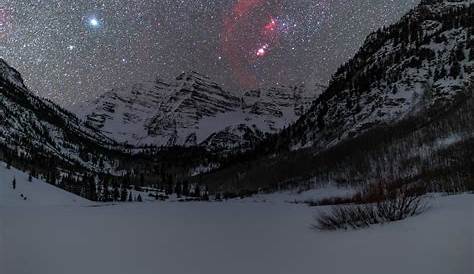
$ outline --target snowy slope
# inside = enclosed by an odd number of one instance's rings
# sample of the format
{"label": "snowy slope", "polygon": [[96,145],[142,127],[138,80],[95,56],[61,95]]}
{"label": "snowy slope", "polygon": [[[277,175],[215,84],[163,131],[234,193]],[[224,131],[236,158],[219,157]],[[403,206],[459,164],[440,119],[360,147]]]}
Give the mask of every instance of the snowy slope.
{"label": "snowy slope", "polygon": [[287,204],[251,203],[150,203],[100,207],[72,207],[0,208],[0,235],[4,236],[0,250],[0,272],[11,274],[33,273],[44,274],[81,274],[85,273],[124,274],[151,274],[214,273],[239,274],[246,273],[279,274],[327,273],[336,274],[398,274],[403,273],[426,274],[471,274],[473,269],[473,194],[437,198],[431,201],[431,210],[422,215],[399,222],[359,231],[322,232],[314,231],[308,228],[319,209]]}
{"label": "snowy slope", "polygon": [[394,25],[371,34],[357,54],[337,71],[328,88],[318,99],[308,113],[286,132],[287,143],[289,148],[296,149],[312,146],[323,150],[348,138],[354,137],[378,125],[392,124],[405,118],[432,110],[436,111],[451,105],[461,93],[466,92],[467,87],[472,85],[474,73],[474,40],[472,28],[473,14],[473,1],[426,0]]}
{"label": "snowy slope", "polygon": [[[21,155],[26,158],[41,157],[55,158],[64,163],[70,164],[77,163],[90,168],[96,168],[79,156],[82,152],[83,156],[86,151],[94,153],[97,147],[112,145],[113,142],[96,130],[87,128],[83,124],[74,114],[70,113],[51,102],[36,96],[23,84],[23,80],[18,72],[0,59],[0,144],[2,154],[14,154]],[[0,155],[3,159],[6,155]]]}
{"label": "snowy slope", "polygon": [[[14,168],[7,169],[5,163],[0,162],[0,208],[9,207],[26,207],[49,206],[61,206],[84,205],[92,204],[90,202],[80,197],[48,184],[41,180],[34,178],[33,177],[31,182],[28,181],[28,175]],[[16,188],[13,190],[12,182],[15,178],[16,182]],[[26,200],[22,198],[26,196]]]}
{"label": "snowy slope", "polygon": [[181,74],[176,80],[169,84],[159,81],[137,84],[127,88],[106,93],[97,99],[78,106],[74,111],[84,118],[90,126],[101,131],[105,134],[121,143],[126,143],[139,146],[150,145],[170,146],[179,145],[191,146],[204,145],[211,149],[228,149],[236,147],[249,147],[267,133],[275,133],[292,123],[308,109],[324,87],[319,85],[309,92],[302,87],[281,87],[250,91],[245,93],[241,96],[236,96],[223,89],[207,77],[195,72]]}
{"label": "snowy slope", "polygon": [[75,107],[73,111],[86,120],[88,125],[94,128],[100,129],[104,133],[112,136],[121,142],[133,142],[132,140],[141,140],[146,133],[144,125],[156,115],[158,107],[162,105],[170,97],[171,93],[170,86],[157,79],[153,82],[146,82],[133,85],[129,87],[113,90],[102,95],[98,98],[85,104],[80,105]]}

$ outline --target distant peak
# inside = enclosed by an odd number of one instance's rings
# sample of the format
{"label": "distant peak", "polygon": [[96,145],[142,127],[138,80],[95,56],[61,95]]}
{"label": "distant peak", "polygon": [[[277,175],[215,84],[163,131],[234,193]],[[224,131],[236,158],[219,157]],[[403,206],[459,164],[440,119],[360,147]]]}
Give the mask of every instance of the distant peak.
{"label": "distant peak", "polygon": [[210,79],[209,77],[195,71],[191,71],[189,72],[182,72],[176,79],[176,80],[181,81],[189,81],[194,79],[198,79],[203,80],[210,81]]}

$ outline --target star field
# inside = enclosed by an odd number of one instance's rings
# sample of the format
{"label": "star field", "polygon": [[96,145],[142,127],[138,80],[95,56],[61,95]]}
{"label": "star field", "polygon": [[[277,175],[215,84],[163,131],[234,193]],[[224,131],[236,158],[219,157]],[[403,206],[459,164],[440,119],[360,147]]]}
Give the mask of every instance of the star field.
{"label": "star field", "polygon": [[357,1],[335,0],[249,0],[81,0],[77,1],[55,0],[3,0],[0,4],[0,56],[20,71],[31,89],[38,94],[66,106],[96,97],[111,88],[156,78],[170,80],[183,71],[194,70],[206,75],[235,93],[246,89],[277,84],[326,83],[333,72],[361,46],[366,35],[377,28],[394,22],[402,15],[417,4],[419,0],[363,0]]}

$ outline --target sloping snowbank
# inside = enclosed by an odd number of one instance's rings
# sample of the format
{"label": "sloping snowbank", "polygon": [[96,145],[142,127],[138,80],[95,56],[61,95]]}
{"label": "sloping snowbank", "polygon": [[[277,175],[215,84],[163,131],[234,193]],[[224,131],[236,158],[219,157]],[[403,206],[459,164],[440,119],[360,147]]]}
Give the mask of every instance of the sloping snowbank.
{"label": "sloping snowbank", "polygon": [[[11,169],[7,169],[5,163],[0,162],[0,207],[46,206],[69,205],[84,205],[91,204],[87,200],[48,184],[40,180],[33,178],[31,182],[28,181],[28,175],[12,167]],[[16,181],[16,189],[13,189],[12,182],[14,178]],[[21,197],[22,193],[26,200]]]}

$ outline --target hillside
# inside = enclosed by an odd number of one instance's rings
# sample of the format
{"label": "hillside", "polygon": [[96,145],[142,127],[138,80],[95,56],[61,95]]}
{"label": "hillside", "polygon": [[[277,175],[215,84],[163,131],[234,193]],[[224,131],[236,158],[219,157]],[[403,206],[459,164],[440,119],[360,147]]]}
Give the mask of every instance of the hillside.
{"label": "hillside", "polygon": [[425,115],[427,110],[441,111],[453,104],[459,94],[465,92],[467,87],[472,84],[474,73],[474,15],[472,1],[448,1],[426,0],[395,24],[371,34],[357,54],[339,69],[333,77],[329,87],[323,95],[319,97],[311,109],[294,125],[282,134],[279,143],[293,150],[308,147],[327,148],[349,138],[353,138],[370,129],[380,125],[389,125],[412,116]]}
{"label": "hillside", "polygon": [[[12,167],[8,168],[6,164],[0,161],[0,207],[6,208],[19,207],[56,206],[78,206],[91,204],[91,202],[73,194],[60,189],[49,184],[40,179],[32,178],[29,181],[29,175]],[[13,188],[13,180],[15,180],[15,188]]]}
{"label": "hillside", "polygon": [[[49,164],[55,161],[62,162],[63,165],[79,165],[93,169],[94,165],[87,158],[94,158],[96,163],[101,156],[95,153],[98,148],[113,145],[113,141],[96,131],[86,128],[76,116],[51,102],[35,96],[24,84],[20,74],[0,59],[0,125],[2,129],[0,133],[0,144],[1,158],[11,161],[20,161],[22,157],[34,161],[35,157],[52,159]],[[37,161],[38,165],[42,161]]]}
{"label": "hillside", "polygon": [[85,187],[80,179],[93,173],[98,174],[114,173],[117,169],[118,161],[126,155],[116,146],[115,142],[96,130],[89,128],[73,114],[51,102],[35,95],[25,86],[20,74],[2,60],[0,61],[0,160],[20,169],[25,170],[34,177],[43,177],[47,182],[72,192],[80,193],[80,189]]}

